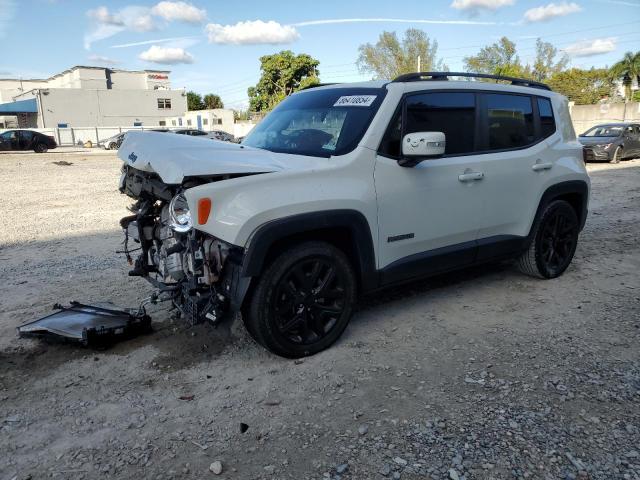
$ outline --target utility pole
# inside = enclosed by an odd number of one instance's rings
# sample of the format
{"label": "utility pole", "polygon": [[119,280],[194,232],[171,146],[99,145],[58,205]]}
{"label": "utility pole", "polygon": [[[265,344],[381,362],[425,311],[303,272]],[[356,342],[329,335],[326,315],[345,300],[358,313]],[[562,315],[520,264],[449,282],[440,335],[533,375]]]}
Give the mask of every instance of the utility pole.
{"label": "utility pole", "polygon": [[417,59],[417,72],[421,72],[421,56],[419,55]]}

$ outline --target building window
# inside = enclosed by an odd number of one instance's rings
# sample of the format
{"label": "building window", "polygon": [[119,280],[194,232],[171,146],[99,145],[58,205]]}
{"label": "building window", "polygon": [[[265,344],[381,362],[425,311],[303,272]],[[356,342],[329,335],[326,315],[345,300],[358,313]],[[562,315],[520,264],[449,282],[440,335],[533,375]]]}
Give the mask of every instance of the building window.
{"label": "building window", "polygon": [[58,123],[57,126],[59,128],[68,128],[68,124],[66,123]]}
{"label": "building window", "polygon": [[187,126],[191,126],[192,124],[192,123],[191,119],[187,119]]}
{"label": "building window", "polygon": [[172,120],[172,126],[176,126],[176,120]]}
{"label": "building window", "polygon": [[208,125],[208,118],[204,118],[203,121],[203,125]]}
{"label": "building window", "polygon": [[133,124],[134,127],[140,127],[142,126],[142,122],[138,121],[135,121]]}
{"label": "building window", "polygon": [[161,120],[160,122],[159,120],[159,126],[166,126],[166,121]]}
{"label": "building window", "polygon": [[159,98],[157,99],[158,109],[171,109],[171,99],[163,98]]}
{"label": "building window", "polygon": [[182,118],[179,118],[178,121],[178,125],[181,126],[183,125]]}
{"label": "building window", "polygon": [[221,118],[214,118],[213,120],[213,124],[218,125],[222,125],[222,123],[223,123]]}

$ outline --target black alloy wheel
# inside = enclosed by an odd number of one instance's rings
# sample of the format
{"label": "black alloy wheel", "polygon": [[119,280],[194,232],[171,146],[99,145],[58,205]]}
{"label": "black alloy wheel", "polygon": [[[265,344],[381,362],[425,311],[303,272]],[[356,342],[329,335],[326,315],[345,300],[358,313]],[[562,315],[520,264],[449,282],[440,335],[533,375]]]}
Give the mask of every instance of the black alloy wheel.
{"label": "black alloy wheel", "polygon": [[274,296],[271,314],[275,317],[279,333],[293,343],[305,345],[309,345],[319,341],[326,336],[337,323],[346,307],[345,275],[336,268],[329,259],[321,257],[311,257],[302,260],[292,266],[281,279],[274,291]]}
{"label": "black alloy wheel", "polygon": [[549,272],[552,277],[560,274],[567,268],[573,257],[577,244],[579,226],[575,213],[572,208],[569,210],[561,208],[554,209],[553,214],[547,217],[541,231],[540,246],[540,260],[543,265],[542,269]]}
{"label": "black alloy wheel", "polygon": [[577,245],[580,228],[578,216],[573,206],[564,200],[555,200],[545,207],[535,225],[532,235],[532,240],[528,248],[518,259],[518,266],[521,271],[532,276],[549,279],[558,277],[566,270],[573,258]]}
{"label": "black alloy wheel", "polygon": [[39,143],[35,145],[34,151],[37,153],[46,153],[48,149],[47,145],[43,143]]}
{"label": "black alloy wheel", "polygon": [[342,251],[330,244],[322,242],[308,242],[290,247],[272,260],[253,287],[243,309],[242,315],[246,328],[255,340],[272,352],[288,358],[296,358],[314,354],[327,348],[337,340],[349,322],[356,296],[356,281],[350,262]]}

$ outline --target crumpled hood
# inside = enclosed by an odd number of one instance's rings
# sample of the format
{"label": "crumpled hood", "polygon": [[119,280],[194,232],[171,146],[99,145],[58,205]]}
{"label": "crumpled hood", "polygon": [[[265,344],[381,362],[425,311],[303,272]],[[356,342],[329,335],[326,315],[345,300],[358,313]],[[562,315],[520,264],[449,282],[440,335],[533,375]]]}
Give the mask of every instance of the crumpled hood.
{"label": "crumpled hood", "polygon": [[578,137],[579,142],[583,145],[588,146],[607,144],[612,143],[616,143],[620,137]]}
{"label": "crumpled hood", "polygon": [[237,144],[165,132],[128,132],[118,152],[118,156],[124,163],[142,171],[156,172],[166,184],[181,184],[184,177],[252,173],[266,173],[280,171],[287,169],[311,169],[326,166],[328,159],[296,155],[280,154]]}

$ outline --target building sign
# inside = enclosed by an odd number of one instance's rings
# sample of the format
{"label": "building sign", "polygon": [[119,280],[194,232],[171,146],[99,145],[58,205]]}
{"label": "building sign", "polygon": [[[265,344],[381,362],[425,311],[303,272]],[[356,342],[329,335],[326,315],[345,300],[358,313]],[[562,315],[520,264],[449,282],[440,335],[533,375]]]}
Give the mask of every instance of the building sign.
{"label": "building sign", "polygon": [[160,74],[148,74],[148,79],[157,80],[168,80],[168,75]]}

